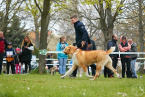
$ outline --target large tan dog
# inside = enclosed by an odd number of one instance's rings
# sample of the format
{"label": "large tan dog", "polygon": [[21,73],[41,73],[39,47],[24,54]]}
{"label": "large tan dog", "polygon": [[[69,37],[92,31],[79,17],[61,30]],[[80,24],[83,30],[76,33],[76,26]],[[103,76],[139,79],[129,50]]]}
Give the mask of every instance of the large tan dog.
{"label": "large tan dog", "polygon": [[117,72],[112,66],[112,60],[109,56],[109,54],[115,50],[115,47],[111,47],[111,49],[107,51],[100,50],[86,51],[82,51],[81,49],[77,49],[77,48],[73,46],[69,46],[65,48],[63,52],[67,55],[70,55],[71,56],[73,60],[73,64],[72,68],[71,68],[66,72],[64,76],[61,76],[62,80],[64,78],[74,71],[76,68],[81,67],[82,67],[87,77],[93,77],[89,75],[88,76],[87,66],[91,65],[89,64],[97,63],[96,69],[96,73],[93,79],[90,80],[95,80],[99,75],[100,69],[104,66],[105,66],[114,72],[114,74],[116,74],[118,78],[121,78]]}

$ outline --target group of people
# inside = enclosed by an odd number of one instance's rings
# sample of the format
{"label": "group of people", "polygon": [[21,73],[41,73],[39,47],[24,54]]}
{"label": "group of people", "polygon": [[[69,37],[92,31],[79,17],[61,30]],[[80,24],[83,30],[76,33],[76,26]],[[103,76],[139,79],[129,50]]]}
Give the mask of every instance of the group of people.
{"label": "group of people", "polygon": [[[74,25],[75,30],[76,42],[74,46],[76,46],[81,49],[85,51],[90,50],[96,50],[96,46],[94,41],[90,39],[90,38],[86,29],[85,28],[84,24],[77,19],[79,18],[75,15],[71,17],[71,21]],[[119,47],[117,46],[117,42],[118,38],[116,34],[114,34],[112,35],[112,39],[113,40],[109,41],[107,49],[109,50],[111,47],[115,46],[116,48],[114,52],[119,52],[120,49],[120,52],[137,52],[137,47],[135,43],[134,44],[132,39],[127,40],[125,36],[121,36],[120,41]],[[127,78],[137,78],[137,75],[135,69],[135,64],[137,57],[137,55],[135,54],[122,54],[120,55],[122,66],[122,78],[125,78],[125,64],[127,64],[127,70],[126,75],[127,73]],[[66,70],[67,55],[60,53],[59,55],[58,53],[59,67],[59,71],[61,75],[65,75],[64,74]],[[66,41],[66,39],[65,37],[61,37],[60,40],[57,45],[56,51],[63,51],[68,44],[64,41]],[[119,56],[119,54],[110,54],[110,56],[113,62],[112,66],[116,69]],[[114,76],[113,72],[105,67],[104,68],[104,77],[107,77],[107,72],[109,78],[114,78]],[[92,70],[92,74],[93,76],[95,75],[96,65],[94,64],[90,65],[90,66]],[[77,70],[78,69],[74,70],[72,74],[68,76],[71,78],[76,78]]]}
{"label": "group of people", "polygon": [[24,63],[25,65],[25,73],[27,73],[27,64],[29,67],[29,73],[31,70],[31,63],[30,65],[32,54],[32,50],[34,50],[34,48],[30,38],[28,37],[30,36],[25,36],[22,43],[21,48],[18,48],[18,47],[14,50],[11,42],[7,42],[3,35],[3,33],[4,32],[0,31],[0,75],[2,72],[3,58],[6,58],[6,62],[7,74],[9,74],[9,69],[11,65],[11,70],[13,75],[14,74],[16,73],[17,75],[18,71],[21,75],[21,67]]}
{"label": "group of people", "polygon": [[[124,65],[127,65],[126,77],[129,78],[137,78],[137,75],[135,69],[135,65],[137,57],[137,54],[122,54],[119,56],[120,55],[118,54],[110,54],[110,56],[113,62],[113,64],[112,64],[115,69],[116,69],[118,61],[118,59],[119,57],[121,58],[122,68],[122,78],[125,78],[125,72],[126,68],[125,68],[126,66]],[[120,49],[120,52],[137,52],[137,46],[135,43],[134,44],[132,39],[128,39],[128,42],[125,36],[121,36],[120,39],[120,43],[118,48],[117,43],[118,38],[116,34],[113,34],[112,36],[112,40],[108,43],[108,47],[107,48],[109,49],[114,46],[116,47],[115,51],[113,52],[119,52]],[[110,78],[114,78],[114,76],[113,72],[105,67],[104,70],[104,77],[107,77],[107,73],[108,73],[108,77]]]}

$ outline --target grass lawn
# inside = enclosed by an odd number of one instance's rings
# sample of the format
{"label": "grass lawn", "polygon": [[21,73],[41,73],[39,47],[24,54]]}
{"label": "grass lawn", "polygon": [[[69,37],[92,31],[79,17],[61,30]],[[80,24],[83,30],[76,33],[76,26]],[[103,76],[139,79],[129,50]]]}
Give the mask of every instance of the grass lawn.
{"label": "grass lawn", "polygon": [[48,74],[48,75],[31,74],[21,75],[17,74],[13,75],[6,75],[2,74],[4,75],[0,75],[0,97],[145,97],[145,75],[143,75],[143,79],[135,79],[129,78],[131,79],[123,78],[125,79],[112,78],[114,79],[108,78],[104,78],[102,74],[101,77],[96,79],[95,81],[90,81],[89,78],[88,78],[84,76],[81,78],[79,77],[75,79],[66,78],[64,79],[60,79],[60,75],[59,74],[53,75]]}

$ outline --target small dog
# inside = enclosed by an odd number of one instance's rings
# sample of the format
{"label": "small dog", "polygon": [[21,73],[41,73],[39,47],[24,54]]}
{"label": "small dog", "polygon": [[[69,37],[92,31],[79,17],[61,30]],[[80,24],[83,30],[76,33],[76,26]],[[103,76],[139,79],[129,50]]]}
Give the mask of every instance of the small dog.
{"label": "small dog", "polygon": [[51,75],[57,74],[56,73],[56,67],[51,67],[53,68],[50,68]]}
{"label": "small dog", "polygon": [[115,47],[111,47],[110,50],[106,51],[100,50],[86,51],[80,50],[82,49],[77,49],[77,48],[73,46],[69,46],[65,48],[63,52],[67,55],[70,55],[71,56],[73,60],[73,64],[71,68],[66,72],[64,76],[61,76],[62,79],[69,75],[69,74],[77,68],[80,67],[82,67],[87,77],[92,77],[94,76],[91,76],[89,75],[87,69],[88,71],[87,66],[88,66],[94,63],[97,63],[96,69],[96,73],[94,77],[94,78],[90,80],[95,80],[99,75],[99,73],[102,67],[105,66],[116,74],[118,78],[121,78],[117,72],[113,67],[112,64],[112,60],[109,55],[109,54],[115,50]]}

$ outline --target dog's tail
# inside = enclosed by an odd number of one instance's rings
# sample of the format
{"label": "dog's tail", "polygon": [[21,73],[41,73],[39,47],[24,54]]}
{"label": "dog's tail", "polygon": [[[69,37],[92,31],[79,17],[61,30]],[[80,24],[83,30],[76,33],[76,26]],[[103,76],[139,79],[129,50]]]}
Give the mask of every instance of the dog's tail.
{"label": "dog's tail", "polygon": [[116,47],[112,47],[107,51],[105,52],[108,54],[109,54],[115,51]]}

